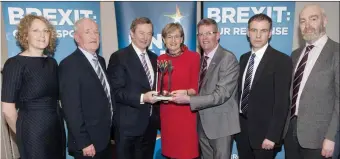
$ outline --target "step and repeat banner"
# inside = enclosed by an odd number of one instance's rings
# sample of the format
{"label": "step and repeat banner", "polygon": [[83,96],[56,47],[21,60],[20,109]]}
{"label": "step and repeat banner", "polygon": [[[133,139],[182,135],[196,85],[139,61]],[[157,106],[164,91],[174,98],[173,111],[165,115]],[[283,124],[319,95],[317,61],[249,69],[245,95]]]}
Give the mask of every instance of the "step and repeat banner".
{"label": "step and repeat banner", "polygon": [[115,2],[116,19],[118,39],[118,45],[119,49],[123,48],[127,46],[131,43],[130,32],[130,26],[133,20],[138,17],[145,17],[149,18],[152,22],[154,26],[153,30],[154,32],[151,45],[150,44],[149,49],[158,55],[163,54],[165,50],[162,40],[162,36],[161,33],[166,24],[173,22],[177,22],[182,25],[185,36],[184,42],[190,50],[196,51],[196,19],[197,11],[197,6],[196,2]]}
{"label": "step and repeat banner", "polygon": [[24,15],[29,14],[41,15],[47,18],[55,27],[57,32],[58,42],[54,58],[59,62],[64,58],[70,54],[76,49],[76,45],[73,38],[73,26],[76,21],[81,18],[85,17],[94,19],[97,23],[100,29],[100,2],[34,2],[2,2],[2,8],[4,20],[6,36],[8,52],[8,57],[14,56],[21,52],[20,48],[17,44],[15,37],[17,30],[17,26]]}
{"label": "step and repeat banner", "polygon": [[[295,9],[295,2],[203,2],[202,10],[203,18],[210,18],[215,19],[219,26],[219,30],[221,34],[220,44],[227,49],[235,53],[238,59],[243,54],[250,51],[250,46],[246,36],[248,19],[255,14],[264,13],[271,17],[273,21],[273,28],[272,37],[270,44],[276,49],[290,55],[292,49]],[[95,20],[100,28],[100,2],[2,2],[2,9],[7,42],[8,56],[11,57],[16,55],[21,52],[14,35],[17,31],[17,25],[22,17],[27,14],[31,14],[42,15],[48,18],[56,28],[58,36],[58,44],[55,56],[56,60],[59,62],[75,50],[76,46],[73,37],[73,26],[76,20],[85,17],[91,18]],[[154,34],[149,49],[159,55],[165,53],[165,48],[162,41],[161,31],[165,25],[171,22],[178,22],[183,26],[185,37],[184,43],[188,46],[190,50],[196,51],[196,30],[197,2],[115,2],[116,19],[119,49],[127,46],[132,42],[129,34],[131,22],[137,17],[143,16],[150,18],[154,25]],[[164,158],[161,155],[161,134],[158,133],[154,157],[156,159]],[[236,144],[234,143],[232,159],[238,159]],[[284,159],[284,150],[278,153],[276,159]],[[68,159],[73,158],[68,155]]]}
{"label": "step and repeat banner", "polygon": [[231,51],[239,58],[243,54],[250,51],[250,46],[246,36],[248,25],[248,21],[250,17],[256,14],[263,13],[267,15],[272,18],[273,24],[272,33],[272,37],[270,43],[272,47],[286,54],[290,55],[292,51],[293,36],[294,26],[295,6],[295,2],[203,2],[203,18],[211,18],[215,20],[218,24],[220,33],[221,33],[220,44],[224,47]]}
{"label": "step and repeat banner", "polygon": [[[75,22],[81,18],[85,17],[94,19],[97,23],[100,30],[100,2],[34,2],[2,2],[2,9],[4,20],[6,36],[8,53],[8,57],[12,57],[16,55],[21,52],[20,48],[17,44],[15,37],[17,30],[17,26],[22,18],[27,14],[41,15],[47,18],[56,29],[58,39],[58,43],[54,57],[59,63],[63,59],[70,54],[76,49],[76,45],[73,38],[73,27]],[[67,159],[73,159],[73,156],[67,156]]]}
{"label": "step and repeat banner", "polygon": [[[177,22],[181,24],[183,28],[185,34],[185,38],[184,42],[190,50],[196,51],[196,24],[197,6],[196,2],[115,2],[116,19],[118,39],[118,43],[119,49],[123,48],[127,46],[131,43],[130,32],[130,26],[133,20],[138,17],[148,17],[152,21],[154,34],[153,33],[152,41],[149,47],[149,49],[158,55],[165,53],[165,48],[162,41],[162,37],[161,33],[166,24],[173,22]],[[161,134],[158,132],[154,156],[155,159],[159,159],[163,158],[161,154]]]}
{"label": "step and repeat banner", "polygon": [[[261,13],[267,14],[273,20],[272,37],[270,43],[272,47],[286,54],[290,55],[292,51],[293,36],[294,26],[295,6],[295,2],[203,2],[203,18],[212,18],[217,22],[221,36],[220,41],[221,46],[231,51],[235,54],[238,59],[243,54],[251,50],[250,45],[247,39],[247,35],[248,21],[253,15]],[[234,141],[233,146],[232,159],[239,159],[237,152],[236,144]],[[284,159],[284,151],[282,147],[282,151],[277,154],[276,159]]]}

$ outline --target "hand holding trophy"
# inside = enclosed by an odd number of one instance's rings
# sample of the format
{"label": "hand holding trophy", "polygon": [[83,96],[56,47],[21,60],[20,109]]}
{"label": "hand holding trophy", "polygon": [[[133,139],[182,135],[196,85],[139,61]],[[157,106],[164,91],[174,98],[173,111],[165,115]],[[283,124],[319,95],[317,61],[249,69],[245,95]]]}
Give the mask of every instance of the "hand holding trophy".
{"label": "hand holding trophy", "polygon": [[[171,76],[173,69],[172,62],[169,60],[159,60],[161,61],[157,61],[157,74],[156,79],[157,83],[156,86],[156,90],[158,90],[158,81],[160,80],[160,90],[158,95],[156,96],[157,100],[167,101],[172,99],[172,96],[168,93],[170,93],[171,83]],[[168,73],[168,90],[166,91],[163,90],[164,76],[167,71]],[[159,77],[158,74],[160,74],[160,79],[157,77]]]}

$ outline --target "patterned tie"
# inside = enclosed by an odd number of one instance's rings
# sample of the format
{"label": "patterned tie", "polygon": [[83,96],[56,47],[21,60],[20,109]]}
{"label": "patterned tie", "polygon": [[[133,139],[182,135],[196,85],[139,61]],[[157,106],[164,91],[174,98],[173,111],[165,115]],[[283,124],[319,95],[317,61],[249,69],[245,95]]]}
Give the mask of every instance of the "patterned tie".
{"label": "patterned tie", "polygon": [[242,113],[246,115],[248,107],[248,101],[249,95],[251,88],[251,83],[253,70],[254,64],[255,53],[252,53],[251,57],[250,58],[248,67],[245,78],[244,82],[244,86],[242,94],[241,103],[241,109]]}
{"label": "patterned tie", "polygon": [[112,120],[113,111],[111,97],[109,91],[110,91],[108,86],[106,82],[105,81],[105,75],[102,71],[99,65],[100,65],[98,59],[97,55],[95,53],[94,56],[92,60],[94,61],[95,67],[95,71],[103,87],[107,97],[109,100],[109,106],[111,113],[111,118]]}
{"label": "patterned tie", "polygon": [[[142,64],[146,74],[149,82],[150,88],[152,88],[152,80],[150,71],[147,65],[146,59],[145,57],[146,53],[142,53],[141,55],[142,59],[141,57],[142,61]],[[150,117],[152,114],[152,104],[150,107]]]}
{"label": "patterned tie", "polygon": [[207,71],[207,60],[210,58],[208,56],[204,56],[203,63],[202,64],[200,78],[199,87],[201,90],[201,86],[203,82],[203,80]]}
{"label": "patterned tie", "polygon": [[304,71],[308,57],[309,52],[313,49],[314,45],[310,45],[308,46],[307,46],[304,54],[303,57],[299,63],[295,73],[294,75],[293,86],[293,93],[291,109],[291,116],[292,118],[295,114],[296,110],[296,103],[299,90],[301,81],[302,81]]}

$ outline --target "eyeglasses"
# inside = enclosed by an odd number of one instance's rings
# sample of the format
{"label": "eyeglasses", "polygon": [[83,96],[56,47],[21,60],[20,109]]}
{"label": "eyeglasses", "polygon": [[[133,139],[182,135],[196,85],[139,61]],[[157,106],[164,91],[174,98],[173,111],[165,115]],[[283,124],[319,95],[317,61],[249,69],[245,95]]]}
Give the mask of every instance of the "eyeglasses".
{"label": "eyeglasses", "polygon": [[210,31],[212,32],[199,33],[196,35],[200,37],[207,36],[212,36],[212,35],[217,33],[218,32],[214,32]]}

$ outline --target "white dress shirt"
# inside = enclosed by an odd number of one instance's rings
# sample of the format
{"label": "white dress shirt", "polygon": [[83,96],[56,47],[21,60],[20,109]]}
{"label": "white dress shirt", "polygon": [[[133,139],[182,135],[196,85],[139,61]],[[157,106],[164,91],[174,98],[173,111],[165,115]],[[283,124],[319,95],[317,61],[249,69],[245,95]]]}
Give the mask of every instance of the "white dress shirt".
{"label": "white dress shirt", "polygon": [[218,47],[220,46],[218,44],[211,52],[207,53],[204,52],[204,55],[209,57],[207,61],[207,69],[208,69],[212,59],[214,56]]}
{"label": "white dress shirt", "polygon": [[[252,86],[253,80],[255,76],[256,71],[265,52],[268,46],[268,42],[267,44],[257,51],[255,52],[252,47],[251,55],[250,55],[246,66],[242,76],[242,91],[240,99],[241,98],[242,98],[244,86],[244,82],[248,67],[250,59],[251,59],[251,56],[254,52],[255,54],[254,63],[252,73],[252,77],[250,83],[250,89]],[[242,99],[240,100],[240,104],[241,106]],[[241,108],[240,106],[240,113],[242,113]]]}
{"label": "white dress shirt", "polygon": [[[151,76],[152,85],[151,83],[152,87],[154,83],[154,73],[152,65],[148,55],[146,51],[147,50],[141,50],[137,48],[134,44],[135,43],[131,43],[133,47],[133,48],[135,51],[140,60],[141,63],[143,63],[142,60],[142,53],[145,53],[145,58],[147,65],[148,68]],[[140,101],[141,104],[144,104],[144,101],[143,100],[144,94],[141,94]]]}
{"label": "white dress shirt", "polygon": [[302,59],[307,46],[312,45],[314,45],[314,47],[310,50],[304,71],[302,79],[300,83],[299,90],[296,103],[296,108],[295,115],[298,115],[298,111],[300,98],[302,92],[313,67],[319,56],[328,39],[327,35],[323,35],[323,36],[312,44],[306,44],[305,48],[303,49],[298,61],[294,69],[294,75],[295,73],[299,63]]}
{"label": "white dress shirt", "polygon": [[[95,64],[93,60],[94,56],[94,54],[90,53],[89,52],[85,50],[80,47],[78,47],[85,56],[90,63],[95,72],[96,72],[95,68]],[[110,90],[110,86],[106,77],[103,69],[100,64],[99,62],[99,66],[101,70],[104,75],[104,79],[106,84],[108,88],[108,90]],[[108,92],[111,97],[110,92],[110,91],[108,91]],[[98,59],[99,61],[99,58]]]}

